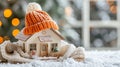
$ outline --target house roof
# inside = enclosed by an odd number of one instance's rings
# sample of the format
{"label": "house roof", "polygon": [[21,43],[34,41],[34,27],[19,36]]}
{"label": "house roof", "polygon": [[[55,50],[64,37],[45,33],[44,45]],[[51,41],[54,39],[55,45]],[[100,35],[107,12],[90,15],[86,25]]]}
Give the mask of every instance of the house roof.
{"label": "house roof", "polygon": [[22,28],[21,32],[14,38],[24,41],[25,41],[31,37],[33,35],[24,35],[23,30]]}
{"label": "house roof", "polygon": [[60,37],[63,41],[64,39],[64,38],[60,33],[60,32],[53,29],[50,29],[51,31],[55,33],[55,34],[59,36],[59,39]]}
{"label": "house roof", "polygon": [[[29,39],[32,35],[24,35],[23,30],[22,28],[21,32],[14,38],[24,41],[25,41]],[[51,29],[50,30],[57,35],[60,39],[64,40],[64,38],[58,31]],[[34,34],[33,33],[33,35],[34,35]]]}

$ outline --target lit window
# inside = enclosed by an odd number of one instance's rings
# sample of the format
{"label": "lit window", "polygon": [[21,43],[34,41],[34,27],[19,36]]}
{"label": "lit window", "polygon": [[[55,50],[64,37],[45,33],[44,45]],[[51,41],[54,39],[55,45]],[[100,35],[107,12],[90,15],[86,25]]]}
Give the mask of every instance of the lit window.
{"label": "lit window", "polygon": [[34,43],[32,44],[30,44],[30,51],[35,50],[36,50],[36,44]]}
{"label": "lit window", "polygon": [[56,43],[52,43],[51,46],[51,51],[54,52],[58,52],[58,44]]}

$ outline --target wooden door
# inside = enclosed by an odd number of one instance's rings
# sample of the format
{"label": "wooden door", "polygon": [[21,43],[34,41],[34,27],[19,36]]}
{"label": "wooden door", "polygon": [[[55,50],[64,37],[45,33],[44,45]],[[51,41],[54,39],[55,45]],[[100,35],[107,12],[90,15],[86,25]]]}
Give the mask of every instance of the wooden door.
{"label": "wooden door", "polygon": [[48,56],[48,44],[46,43],[41,43],[40,46],[40,55],[41,57]]}

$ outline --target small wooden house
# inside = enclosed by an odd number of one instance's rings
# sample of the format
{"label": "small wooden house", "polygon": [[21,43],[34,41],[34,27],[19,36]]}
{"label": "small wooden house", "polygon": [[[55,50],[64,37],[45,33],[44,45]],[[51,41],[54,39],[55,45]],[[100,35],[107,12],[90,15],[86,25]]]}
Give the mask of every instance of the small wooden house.
{"label": "small wooden house", "polygon": [[25,48],[25,52],[30,53],[32,52],[32,55],[35,55],[39,57],[44,57],[44,56],[48,57],[50,55],[51,51],[52,53],[55,52],[59,51],[59,50],[61,47],[61,42],[60,44],[61,40],[65,39],[60,35],[61,34],[57,31],[52,29],[45,29],[47,30],[43,30],[32,35],[24,35],[23,33],[23,29],[16,37],[17,39],[23,42],[23,47]]}

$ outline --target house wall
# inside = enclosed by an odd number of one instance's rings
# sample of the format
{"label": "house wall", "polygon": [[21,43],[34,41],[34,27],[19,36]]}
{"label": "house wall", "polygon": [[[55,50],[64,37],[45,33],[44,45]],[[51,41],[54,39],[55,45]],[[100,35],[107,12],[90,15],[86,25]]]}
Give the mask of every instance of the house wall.
{"label": "house wall", "polygon": [[30,50],[30,44],[36,44],[36,48],[37,52],[36,55],[39,55],[39,52],[38,54],[40,47],[40,43],[38,39],[36,38],[34,39],[33,39],[27,42],[25,42],[25,49],[26,47],[25,51],[28,53]]}
{"label": "house wall", "polygon": [[[36,43],[37,45],[37,51],[36,55],[39,56],[40,54],[40,43],[48,43],[48,53],[50,53],[51,49],[50,50],[51,46],[51,43],[58,43],[58,50],[60,47],[60,43],[61,39],[53,32],[50,30],[49,29],[36,33],[32,36],[25,42],[26,46],[25,45],[26,49],[26,52],[29,52],[30,50],[30,49],[29,45],[33,43]],[[52,36],[49,38],[53,41],[49,41],[41,42],[40,41],[39,37],[44,37],[45,36]],[[45,34],[45,32],[46,32],[46,33]]]}

